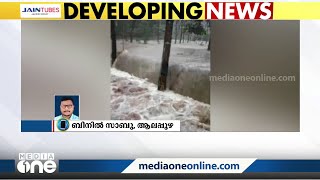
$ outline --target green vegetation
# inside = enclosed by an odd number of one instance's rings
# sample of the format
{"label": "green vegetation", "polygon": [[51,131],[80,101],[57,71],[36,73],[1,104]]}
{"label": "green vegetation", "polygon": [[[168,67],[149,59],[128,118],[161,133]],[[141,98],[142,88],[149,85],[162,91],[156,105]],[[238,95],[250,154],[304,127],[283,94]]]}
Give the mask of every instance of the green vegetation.
{"label": "green vegetation", "polygon": [[[159,43],[164,38],[166,23],[167,22],[158,20],[159,21],[150,20],[142,21],[138,21],[130,20],[132,21],[124,20],[116,21],[115,31],[117,35],[117,39],[123,39],[131,42],[135,41],[146,44],[151,40],[155,40]],[[208,43],[209,39],[209,23],[206,21],[193,20],[189,21],[180,20],[178,21],[174,21],[172,35],[174,43],[187,43],[191,41],[203,41]]]}

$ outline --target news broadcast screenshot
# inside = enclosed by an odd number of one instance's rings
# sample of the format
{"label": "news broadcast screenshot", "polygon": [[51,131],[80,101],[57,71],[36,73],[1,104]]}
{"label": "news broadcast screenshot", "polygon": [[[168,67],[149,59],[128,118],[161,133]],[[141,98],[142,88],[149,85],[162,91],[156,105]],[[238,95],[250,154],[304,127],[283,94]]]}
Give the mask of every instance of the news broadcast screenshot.
{"label": "news broadcast screenshot", "polygon": [[176,179],[241,179],[245,178],[268,179],[298,178],[309,179],[320,178],[320,80],[320,2],[288,1],[142,1],[80,1],[52,2],[30,1],[0,2],[0,166],[0,179]]}

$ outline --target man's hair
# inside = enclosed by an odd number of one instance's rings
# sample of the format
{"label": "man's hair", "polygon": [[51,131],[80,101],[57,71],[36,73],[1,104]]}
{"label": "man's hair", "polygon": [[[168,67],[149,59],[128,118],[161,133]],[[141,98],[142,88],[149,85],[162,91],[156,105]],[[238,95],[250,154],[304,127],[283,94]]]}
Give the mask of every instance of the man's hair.
{"label": "man's hair", "polygon": [[60,105],[62,101],[64,101],[71,100],[73,105],[74,103],[73,98],[69,96],[64,96],[61,98]]}

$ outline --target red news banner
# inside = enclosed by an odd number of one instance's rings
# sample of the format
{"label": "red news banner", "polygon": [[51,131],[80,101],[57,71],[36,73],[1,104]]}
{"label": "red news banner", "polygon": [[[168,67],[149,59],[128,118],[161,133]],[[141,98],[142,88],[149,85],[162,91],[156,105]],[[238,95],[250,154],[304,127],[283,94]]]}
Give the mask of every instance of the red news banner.
{"label": "red news banner", "polygon": [[273,3],[271,2],[208,2],[207,1],[205,11],[206,9],[206,19],[218,20],[222,20],[224,19],[228,20],[233,19],[239,20],[240,19],[247,19],[266,20],[273,19]]}

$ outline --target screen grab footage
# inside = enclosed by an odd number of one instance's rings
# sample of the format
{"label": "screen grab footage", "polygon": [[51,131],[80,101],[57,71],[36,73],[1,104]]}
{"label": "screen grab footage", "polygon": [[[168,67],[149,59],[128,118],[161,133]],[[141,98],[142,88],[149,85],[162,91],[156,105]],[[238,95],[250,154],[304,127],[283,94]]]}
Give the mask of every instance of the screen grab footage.
{"label": "screen grab footage", "polygon": [[22,100],[22,119],[29,120],[43,119],[92,120],[152,120],[179,120],[180,131],[189,132],[231,131],[236,132],[299,132],[299,126],[299,21],[221,21],[215,22],[194,20],[156,21],[128,21],[121,20],[117,21],[23,21],[21,25],[22,38],[21,42]]}

